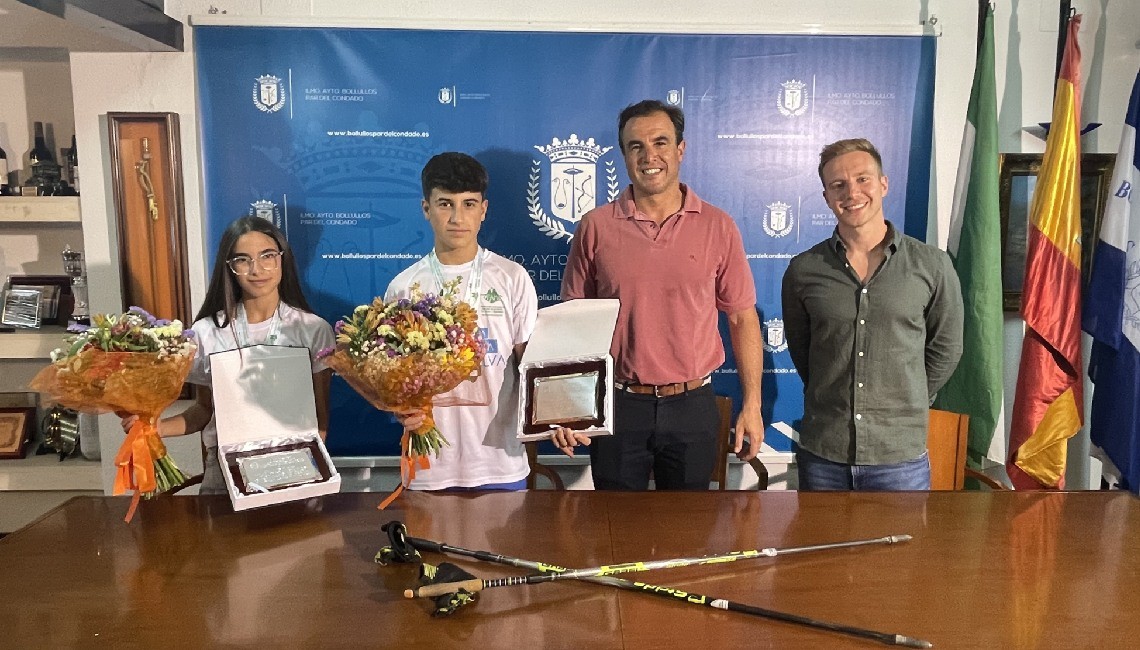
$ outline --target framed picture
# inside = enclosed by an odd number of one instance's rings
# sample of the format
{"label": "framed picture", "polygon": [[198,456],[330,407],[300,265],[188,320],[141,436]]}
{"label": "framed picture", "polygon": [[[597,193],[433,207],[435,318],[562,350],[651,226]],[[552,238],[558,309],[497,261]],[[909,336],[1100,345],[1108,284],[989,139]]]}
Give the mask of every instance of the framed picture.
{"label": "framed picture", "polygon": [[36,407],[1,407],[0,412],[0,458],[23,458],[25,448],[30,438],[36,418]]}
{"label": "framed picture", "polygon": [[74,298],[72,291],[71,278],[66,275],[15,275],[8,276],[4,289],[36,289],[40,291],[41,297],[40,319],[42,325],[57,325],[66,326],[73,310],[74,304]]}
{"label": "framed picture", "polygon": [[3,305],[0,309],[0,324],[24,328],[37,328],[41,326],[41,310],[42,296],[39,288],[5,288],[2,295]]}
{"label": "framed picture", "polygon": [[192,322],[194,312],[191,308],[180,146],[179,116],[174,113],[131,113],[109,112],[107,116],[109,140],[110,169],[115,206],[123,306],[137,305],[162,318]]}
{"label": "framed picture", "polygon": [[[1026,250],[1029,226],[1029,213],[1042,160],[1042,154],[1002,154],[1000,158],[999,198],[1001,225],[1003,307],[1005,311],[1019,311],[1026,266]],[[1093,255],[1106,202],[1116,154],[1084,154],[1081,159],[1080,207],[1082,230],[1082,284],[1087,283],[1091,271]]]}

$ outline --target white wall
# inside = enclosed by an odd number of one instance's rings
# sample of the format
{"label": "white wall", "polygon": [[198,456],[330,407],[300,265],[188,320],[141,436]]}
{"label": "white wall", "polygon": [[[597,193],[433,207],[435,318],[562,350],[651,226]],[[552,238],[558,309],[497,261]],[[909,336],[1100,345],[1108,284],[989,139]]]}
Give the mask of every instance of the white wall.
{"label": "white wall", "polygon": [[[361,0],[168,0],[167,14],[186,21],[189,15],[205,15],[211,5],[237,19],[257,19],[370,26],[428,25],[441,28],[503,27],[543,29],[557,28],[623,31],[774,31],[806,23],[863,28],[913,28],[933,15],[942,34],[938,44],[932,189],[931,240],[945,244],[966,105],[972,80],[976,30],[976,4],[965,0],[771,0],[763,3],[744,0],[662,0],[652,4],[606,0],[582,0],[572,3],[541,3],[530,0],[469,0],[461,4],[436,0],[374,2]],[[186,53],[136,54],[73,54],[71,60],[76,126],[84,179],[82,204],[92,306],[95,311],[119,308],[116,241],[107,167],[105,114],[109,111],[171,111],[180,114],[192,303],[202,300],[208,270],[204,266],[200,176],[193,57],[193,34],[188,32]],[[997,3],[996,24],[1000,138],[1002,151],[1041,152],[1044,142],[1022,132],[1021,127],[1050,119],[1057,25],[1056,0],[1016,0]],[[1119,136],[1130,85],[1140,62],[1140,4],[1134,0],[1103,0],[1074,3],[1087,15],[1080,38],[1084,53],[1082,69],[1089,86],[1084,104],[1085,118],[1105,123],[1086,145],[1089,151],[1114,151]],[[1016,368],[1020,345],[1019,321],[1013,319],[1008,325],[1007,362]],[[1007,388],[1007,402],[1012,404],[1012,380]]]}

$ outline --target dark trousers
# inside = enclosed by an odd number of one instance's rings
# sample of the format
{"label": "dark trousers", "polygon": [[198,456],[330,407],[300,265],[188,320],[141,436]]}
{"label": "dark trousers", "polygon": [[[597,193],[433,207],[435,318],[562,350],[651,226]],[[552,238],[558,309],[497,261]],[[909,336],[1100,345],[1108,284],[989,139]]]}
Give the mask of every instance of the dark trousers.
{"label": "dark trousers", "polygon": [[590,445],[591,469],[595,490],[647,490],[651,472],[658,490],[707,490],[715,467],[719,418],[712,386],[708,385],[675,396],[658,398],[651,395],[632,394],[621,390],[615,392],[615,435],[594,437]]}

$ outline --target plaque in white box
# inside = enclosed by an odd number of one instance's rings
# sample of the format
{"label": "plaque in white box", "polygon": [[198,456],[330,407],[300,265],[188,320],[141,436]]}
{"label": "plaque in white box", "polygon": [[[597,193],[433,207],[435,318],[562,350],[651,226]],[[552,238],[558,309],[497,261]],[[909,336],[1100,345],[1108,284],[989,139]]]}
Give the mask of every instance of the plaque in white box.
{"label": "plaque in white box", "polygon": [[306,348],[263,345],[211,354],[210,361],[214,385],[222,388],[213,391],[220,464],[234,508],[237,511],[339,492],[341,479],[319,435],[309,352]]}
{"label": "plaque in white box", "polygon": [[613,360],[609,353],[619,309],[619,301],[615,299],[581,299],[558,304],[539,310],[534,332],[527,346],[520,364],[519,419],[518,439],[526,441],[548,439],[553,428],[562,427],[577,430],[589,436],[613,434]]}

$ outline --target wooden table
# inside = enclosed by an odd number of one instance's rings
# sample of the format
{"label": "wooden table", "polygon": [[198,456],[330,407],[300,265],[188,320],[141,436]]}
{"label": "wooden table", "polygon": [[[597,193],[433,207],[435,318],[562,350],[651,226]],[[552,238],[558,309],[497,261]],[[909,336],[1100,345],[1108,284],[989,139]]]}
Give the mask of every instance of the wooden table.
{"label": "wooden table", "polygon": [[[487,590],[478,602],[449,618],[430,618],[428,601],[403,599],[401,591],[414,584],[414,566],[376,566],[373,555],[386,542],[379,525],[394,518],[405,521],[411,535],[461,546],[575,567],[770,547],[785,547],[906,533],[915,539],[903,545],[869,547],[653,572],[637,579],[834,622],[925,638],[941,648],[1065,648],[1128,647],[1140,634],[1140,501],[1127,493],[932,492],[928,493],[799,493],[795,492],[619,493],[573,491],[447,495],[404,493],[387,512],[376,511],[379,494],[344,494],[235,514],[224,497],[169,497],[142,504],[133,523],[124,524],[125,498],[78,497],[0,541],[0,647],[298,648],[338,647],[411,648],[799,648],[878,647],[878,643],[575,581]],[[519,574],[509,567],[452,559],[482,578]]]}

